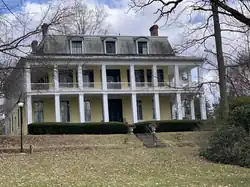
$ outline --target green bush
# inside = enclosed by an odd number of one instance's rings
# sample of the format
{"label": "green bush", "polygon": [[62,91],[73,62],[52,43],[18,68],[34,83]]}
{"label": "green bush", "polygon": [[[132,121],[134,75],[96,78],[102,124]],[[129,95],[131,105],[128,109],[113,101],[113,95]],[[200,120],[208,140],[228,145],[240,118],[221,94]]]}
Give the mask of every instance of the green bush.
{"label": "green bush", "polygon": [[236,148],[235,152],[237,153],[237,157],[238,163],[236,164],[243,167],[247,167],[250,168],[250,138],[249,136],[244,138],[237,144],[239,145],[236,145],[235,150]]}
{"label": "green bush", "polygon": [[229,110],[232,111],[234,110],[234,108],[250,104],[250,97],[244,96],[240,97],[237,97],[230,99],[229,104]]}
{"label": "green bush", "polygon": [[144,133],[149,131],[147,127],[151,124],[154,123],[157,125],[156,130],[156,132],[169,132],[188,131],[192,131],[198,129],[202,123],[202,121],[198,120],[163,120],[159,121],[149,121],[139,122],[135,124],[136,128],[134,130],[135,133]]}
{"label": "green bush", "polygon": [[236,126],[237,127],[242,126],[248,133],[250,129],[250,104],[246,104],[248,105],[244,105],[236,107],[232,110],[230,114],[229,123]]}
{"label": "green bush", "polygon": [[128,128],[125,123],[115,122],[110,122],[90,123],[73,123],[49,122],[46,122],[42,123],[33,123],[28,125],[28,130],[29,134],[37,135],[42,134],[125,134],[128,132]]}
{"label": "green bush", "polygon": [[[240,156],[244,157],[244,155],[239,155],[238,149],[242,150],[242,154],[244,152],[240,146],[239,142],[240,142],[246,138],[246,134],[245,130],[241,127],[229,126],[228,127],[224,126],[219,129],[210,137],[208,146],[204,149],[201,152],[201,156],[203,156],[207,159],[211,161],[227,164],[234,164],[239,165],[239,163],[243,160]],[[248,154],[250,154],[250,148],[249,150]]]}

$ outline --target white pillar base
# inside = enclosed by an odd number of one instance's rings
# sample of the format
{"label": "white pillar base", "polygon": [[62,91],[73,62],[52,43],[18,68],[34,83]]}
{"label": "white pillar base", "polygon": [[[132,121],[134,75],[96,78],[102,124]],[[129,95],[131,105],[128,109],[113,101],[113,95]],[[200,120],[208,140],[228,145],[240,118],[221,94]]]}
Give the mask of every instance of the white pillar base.
{"label": "white pillar base", "polygon": [[108,102],[108,95],[107,94],[103,94],[103,118],[104,122],[109,122],[109,117]]}
{"label": "white pillar base", "polygon": [[61,122],[61,118],[60,105],[60,96],[59,95],[55,95],[55,112],[56,122]]}
{"label": "white pillar base", "polygon": [[154,95],[154,101],[155,115],[156,120],[160,120],[160,106],[159,99],[159,95],[160,94],[156,93]]}
{"label": "white pillar base", "polygon": [[84,94],[79,94],[79,108],[80,122],[83,123],[85,122],[85,110],[84,103],[85,105],[84,100]]}
{"label": "white pillar base", "polygon": [[131,99],[132,105],[132,109],[133,123],[137,123],[138,122],[137,107],[137,97],[135,93],[133,93]]}

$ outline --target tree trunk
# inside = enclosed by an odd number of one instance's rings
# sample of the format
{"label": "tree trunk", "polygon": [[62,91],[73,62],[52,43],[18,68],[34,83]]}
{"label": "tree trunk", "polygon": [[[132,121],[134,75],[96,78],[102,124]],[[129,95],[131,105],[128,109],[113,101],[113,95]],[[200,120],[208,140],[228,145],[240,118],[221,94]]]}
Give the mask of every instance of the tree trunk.
{"label": "tree trunk", "polygon": [[212,8],[214,27],[215,41],[216,45],[217,59],[218,67],[219,79],[220,99],[220,105],[219,116],[221,120],[227,120],[228,118],[229,112],[229,108],[227,92],[226,85],[226,71],[225,67],[223,54],[222,47],[221,30],[220,26],[218,10],[218,6],[214,3],[212,3]]}

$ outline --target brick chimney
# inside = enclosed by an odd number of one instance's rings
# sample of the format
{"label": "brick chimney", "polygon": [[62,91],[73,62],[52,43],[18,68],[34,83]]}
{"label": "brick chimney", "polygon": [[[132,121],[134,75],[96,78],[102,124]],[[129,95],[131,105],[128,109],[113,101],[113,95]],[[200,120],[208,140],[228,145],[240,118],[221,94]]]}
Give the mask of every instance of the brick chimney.
{"label": "brick chimney", "polygon": [[153,36],[158,36],[158,25],[154,25],[150,27],[149,32],[150,30],[150,35]]}

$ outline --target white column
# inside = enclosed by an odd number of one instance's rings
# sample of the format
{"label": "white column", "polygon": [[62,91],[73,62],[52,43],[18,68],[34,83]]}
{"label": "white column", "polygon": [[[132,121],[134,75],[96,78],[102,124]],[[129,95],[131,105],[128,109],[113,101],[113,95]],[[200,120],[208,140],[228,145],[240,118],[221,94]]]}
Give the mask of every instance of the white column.
{"label": "white column", "polygon": [[180,85],[180,79],[179,70],[179,66],[178,65],[174,65],[174,68],[175,72],[174,70],[175,74],[175,87],[179,87]]}
{"label": "white column", "polygon": [[33,122],[32,117],[32,98],[29,94],[26,99],[26,112],[27,120],[27,124],[29,124]]}
{"label": "white column", "polygon": [[188,86],[191,87],[192,85],[192,76],[191,71],[190,69],[187,73],[188,81]]}
{"label": "white column", "polygon": [[82,66],[80,63],[78,66],[78,86],[82,91],[83,87],[83,79],[82,70]]}
{"label": "white column", "polygon": [[55,90],[59,90],[59,80],[58,69],[57,65],[54,65],[54,86]]}
{"label": "white column", "polygon": [[160,120],[160,106],[159,97],[159,93],[155,93],[154,96],[154,101],[155,115],[156,120]]}
{"label": "white column", "polygon": [[193,98],[190,102],[190,107],[191,119],[194,120],[195,120],[195,111],[194,100]]}
{"label": "white column", "polygon": [[30,63],[29,65],[27,61],[25,67],[25,71],[26,85],[26,91],[29,92],[31,91],[31,74]]}
{"label": "white column", "polygon": [[178,120],[182,120],[183,119],[182,110],[181,95],[180,93],[177,93],[176,96],[177,111],[177,118]]}
{"label": "white column", "polygon": [[185,105],[183,101],[182,104],[182,116],[185,117],[186,115],[185,116],[186,111],[185,110]]}
{"label": "white column", "polygon": [[200,108],[201,112],[200,110],[201,114],[201,118],[202,120],[206,120],[207,119],[206,110],[206,105],[205,98],[204,94],[200,94]]}
{"label": "white column", "polygon": [[130,82],[131,88],[133,91],[136,87],[135,78],[135,70],[134,65],[130,65]]}
{"label": "white column", "polygon": [[108,100],[108,95],[107,94],[103,94],[103,113],[104,117],[103,115],[104,121],[105,122],[109,122],[109,115]]}
{"label": "white column", "polygon": [[137,111],[137,97],[135,93],[132,93],[131,101],[132,103],[132,109],[133,123],[137,123],[138,122]]}
{"label": "white column", "polygon": [[102,88],[103,90],[107,90],[107,82],[106,69],[106,65],[104,64],[102,64]]}
{"label": "white column", "polygon": [[60,96],[59,95],[55,95],[55,112],[56,122],[60,122],[61,120],[60,105]]}
{"label": "white column", "polygon": [[173,102],[171,107],[172,111],[172,119],[176,119],[176,115],[175,108],[176,106]]}
{"label": "white column", "polygon": [[202,83],[202,71],[200,66],[198,67],[197,68],[197,73],[198,79],[197,77],[198,83],[198,84]]}
{"label": "white column", "polygon": [[80,118],[80,122],[83,123],[85,122],[85,114],[84,99],[84,94],[79,94],[79,110]]}
{"label": "white column", "polygon": [[153,87],[157,87],[158,85],[157,69],[157,66],[155,65],[153,65],[152,72],[152,79]]}

